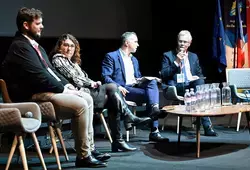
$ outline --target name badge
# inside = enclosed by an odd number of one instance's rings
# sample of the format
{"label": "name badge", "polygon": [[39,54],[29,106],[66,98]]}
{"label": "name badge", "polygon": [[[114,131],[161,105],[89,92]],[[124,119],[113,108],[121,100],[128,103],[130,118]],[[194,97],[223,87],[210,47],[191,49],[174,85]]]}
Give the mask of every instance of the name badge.
{"label": "name badge", "polygon": [[47,69],[50,74],[55,78],[56,78],[57,81],[61,81],[59,77],[48,67]]}
{"label": "name badge", "polygon": [[182,72],[181,74],[177,74],[177,83],[184,83],[184,74]]}

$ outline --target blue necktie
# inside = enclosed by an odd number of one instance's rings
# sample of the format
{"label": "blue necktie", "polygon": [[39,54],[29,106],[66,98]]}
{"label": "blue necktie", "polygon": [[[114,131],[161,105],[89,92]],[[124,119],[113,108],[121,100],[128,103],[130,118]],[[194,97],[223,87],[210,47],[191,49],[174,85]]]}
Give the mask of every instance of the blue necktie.
{"label": "blue necktie", "polygon": [[187,86],[189,83],[187,76],[185,67],[184,60],[182,60],[181,63],[182,71],[184,75],[184,81]]}

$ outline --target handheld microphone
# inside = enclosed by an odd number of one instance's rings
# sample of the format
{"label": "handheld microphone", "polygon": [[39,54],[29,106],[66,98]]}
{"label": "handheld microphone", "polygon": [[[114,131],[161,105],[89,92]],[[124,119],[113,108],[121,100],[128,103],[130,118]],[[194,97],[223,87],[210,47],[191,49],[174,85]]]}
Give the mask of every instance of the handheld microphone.
{"label": "handheld microphone", "polygon": [[23,115],[27,118],[32,118],[33,117],[33,113],[28,111],[29,112],[27,112]]}

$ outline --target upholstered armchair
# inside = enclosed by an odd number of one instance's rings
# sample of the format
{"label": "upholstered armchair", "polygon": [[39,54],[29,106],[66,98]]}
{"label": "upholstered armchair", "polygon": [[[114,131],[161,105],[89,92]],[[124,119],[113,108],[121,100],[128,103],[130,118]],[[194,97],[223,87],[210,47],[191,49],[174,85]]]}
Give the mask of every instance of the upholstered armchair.
{"label": "upholstered armchair", "polygon": [[[170,105],[176,105],[183,104],[184,102],[184,97],[177,94],[177,90],[175,86],[166,86],[168,87],[163,90],[162,89],[162,93],[165,99],[164,102],[165,103],[160,105],[164,106],[163,105],[165,106]],[[180,118],[178,115],[177,120],[177,135],[179,132],[179,127],[180,129],[179,124]],[[162,129],[163,131],[168,117],[168,114],[164,119]]]}
{"label": "upholstered armchair", "polygon": [[[52,146],[55,152],[54,152],[56,160],[58,167],[58,169],[61,169],[61,165],[58,151],[57,147],[55,134],[57,135],[61,144],[65,157],[66,160],[69,161],[69,159],[64,142],[60,128],[59,128],[57,123],[58,121],[53,105],[51,102],[36,102],[38,105],[41,111],[42,118],[42,122],[46,122],[48,125]],[[2,79],[0,79],[0,87],[2,94],[3,102],[6,103],[12,103],[10,96],[9,96],[7,87],[5,81]]]}
{"label": "upholstered armchair", "polygon": [[[250,86],[250,68],[235,68],[233,69],[226,69],[226,79],[230,87],[231,91],[232,103],[234,104],[241,103],[245,104],[249,104],[250,100],[250,92],[249,94]],[[238,115],[236,131],[239,131],[240,126],[241,118],[242,113],[240,112],[239,111]],[[231,115],[229,122],[229,126],[230,126],[232,118],[232,116]]]}
{"label": "upholstered armchair", "polygon": [[1,131],[4,132],[14,132],[15,134],[14,138],[8,159],[6,165],[6,170],[8,170],[9,169],[12,158],[18,144],[19,149],[23,165],[24,170],[28,170],[28,166],[26,156],[23,140],[23,138],[25,134],[30,133],[33,139],[38,155],[42,165],[43,169],[46,170],[46,166],[43,158],[37,138],[35,134],[35,133],[39,128],[41,124],[41,114],[39,106],[35,103],[29,102],[31,103],[17,103],[5,104],[1,103],[0,106],[0,121]]}

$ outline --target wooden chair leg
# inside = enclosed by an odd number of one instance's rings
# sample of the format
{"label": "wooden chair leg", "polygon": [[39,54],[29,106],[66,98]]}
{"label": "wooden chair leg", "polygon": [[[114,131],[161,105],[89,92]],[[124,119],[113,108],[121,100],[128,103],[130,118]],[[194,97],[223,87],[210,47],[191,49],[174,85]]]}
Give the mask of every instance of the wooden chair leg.
{"label": "wooden chair leg", "polygon": [[69,161],[69,159],[65,145],[62,135],[61,129],[58,127],[56,126],[58,125],[55,125],[55,129],[58,137],[59,137],[59,140],[61,144],[65,157],[66,161]]}
{"label": "wooden chair leg", "polygon": [[[20,152],[15,153],[17,154],[16,162],[18,165],[18,163],[20,159]],[[23,142],[25,139],[27,134],[25,133],[23,133],[22,136]]]}
{"label": "wooden chair leg", "polygon": [[8,170],[13,156],[18,142],[17,137],[17,135],[15,135],[14,138],[11,149],[9,155],[6,166],[5,170]]}
{"label": "wooden chair leg", "polygon": [[238,113],[237,126],[236,131],[238,132],[240,127],[240,123],[242,114],[241,112]]}
{"label": "wooden chair leg", "polygon": [[24,170],[28,170],[28,167],[26,155],[24,145],[22,136],[20,136],[22,135],[18,136],[19,149],[23,165]]}
{"label": "wooden chair leg", "polygon": [[51,126],[51,122],[49,125],[49,129],[51,140],[52,145],[54,150],[55,155],[57,164],[58,165],[58,169],[61,170],[61,165],[59,156],[56,142],[55,136],[52,125]]}
{"label": "wooden chair leg", "polygon": [[108,127],[104,117],[103,113],[100,113],[100,117],[103,124],[106,132],[109,139],[110,143],[113,143],[113,141]]}
{"label": "wooden chair leg", "polygon": [[53,145],[52,145],[49,151],[50,155],[53,151]]}
{"label": "wooden chair leg", "polygon": [[[55,123],[55,126],[59,128],[60,129],[61,129],[64,121],[62,120],[61,119],[57,125]],[[49,151],[50,154],[52,154],[53,150],[53,145],[52,145]],[[49,124],[51,124],[51,127],[52,125],[51,121]],[[57,132],[56,131],[56,133],[57,133]],[[59,138],[59,140],[60,140],[60,139]],[[63,147],[63,146],[62,145],[62,147]],[[67,160],[67,159],[66,158],[66,160]]]}
{"label": "wooden chair leg", "polygon": [[40,160],[43,168],[45,170],[47,170],[43,157],[39,144],[36,136],[34,132],[32,133],[31,133],[35,146]]}

